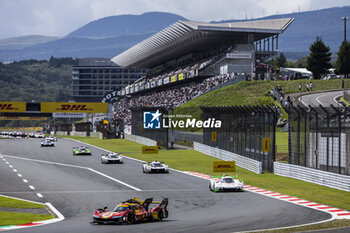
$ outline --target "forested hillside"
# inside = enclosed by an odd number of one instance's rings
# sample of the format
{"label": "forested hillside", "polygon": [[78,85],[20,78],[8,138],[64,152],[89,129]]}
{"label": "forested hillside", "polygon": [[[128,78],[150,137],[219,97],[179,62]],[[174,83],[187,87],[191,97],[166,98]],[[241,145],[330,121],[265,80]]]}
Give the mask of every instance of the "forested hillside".
{"label": "forested hillside", "polygon": [[11,63],[12,64],[4,64],[0,63],[0,101],[23,101],[27,102],[58,101],[67,101],[70,99],[71,91],[71,69],[72,65],[76,64],[76,60],[69,58],[55,58],[51,57],[49,61],[45,60],[40,61],[36,60],[29,60]]}

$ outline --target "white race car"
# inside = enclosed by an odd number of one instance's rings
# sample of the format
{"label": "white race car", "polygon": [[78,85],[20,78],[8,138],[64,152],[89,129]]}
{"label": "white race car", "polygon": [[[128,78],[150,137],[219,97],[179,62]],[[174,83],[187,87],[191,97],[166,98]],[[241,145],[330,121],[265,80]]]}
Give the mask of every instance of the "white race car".
{"label": "white race car", "polygon": [[42,141],[41,142],[41,147],[47,147],[54,146],[54,142],[50,140],[44,140]]}
{"label": "white race car", "polygon": [[110,153],[108,154],[102,154],[101,157],[101,163],[105,164],[108,163],[123,163],[123,156],[122,158],[121,154],[115,153]]}
{"label": "white race car", "polygon": [[53,142],[57,142],[57,138],[52,136],[50,136],[45,138],[47,139],[45,140],[49,140]]}
{"label": "white race car", "polygon": [[163,162],[160,162],[156,160],[152,161],[154,162],[143,163],[142,165],[142,169],[143,173],[169,173],[169,169],[167,164],[166,166]]}
{"label": "white race car", "polygon": [[209,185],[209,190],[216,192],[221,191],[243,191],[244,184],[243,181],[238,179],[238,177],[234,176],[230,176],[224,175],[221,177],[211,177]]}

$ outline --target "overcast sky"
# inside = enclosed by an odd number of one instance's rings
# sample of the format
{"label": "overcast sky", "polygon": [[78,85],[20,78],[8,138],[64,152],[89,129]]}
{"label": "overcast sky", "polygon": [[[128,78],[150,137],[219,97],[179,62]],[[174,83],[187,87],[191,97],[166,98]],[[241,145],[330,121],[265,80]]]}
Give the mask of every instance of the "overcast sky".
{"label": "overcast sky", "polygon": [[320,9],[333,7],[350,5],[350,0],[0,0],[0,38],[5,38],[19,36],[37,34],[51,36],[63,36],[93,20],[107,16],[125,14],[140,14],[151,11],[160,11],[178,14],[191,20],[202,21],[209,22],[215,20],[254,18],[277,14],[288,13]]}

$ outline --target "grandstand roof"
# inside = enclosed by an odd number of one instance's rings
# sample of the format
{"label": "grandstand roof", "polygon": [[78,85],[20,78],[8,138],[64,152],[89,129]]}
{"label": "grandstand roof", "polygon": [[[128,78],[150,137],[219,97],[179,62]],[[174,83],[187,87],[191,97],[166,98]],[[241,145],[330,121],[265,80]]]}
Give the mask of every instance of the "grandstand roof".
{"label": "grandstand roof", "polygon": [[292,22],[294,18],[285,18],[281,19],[263,20],[215,24],[191,21],[179,21],[148,38],[113,58],[112,61],[118,65],[124,67],[130,67],[128,66],[147,68],[151,68],[170,60],[183,56],[192,52],[202,52],[210,48],[225,45],[229,46],[240,40],[248,33],[254,34],[254,42],[277,34],[283,33]]}

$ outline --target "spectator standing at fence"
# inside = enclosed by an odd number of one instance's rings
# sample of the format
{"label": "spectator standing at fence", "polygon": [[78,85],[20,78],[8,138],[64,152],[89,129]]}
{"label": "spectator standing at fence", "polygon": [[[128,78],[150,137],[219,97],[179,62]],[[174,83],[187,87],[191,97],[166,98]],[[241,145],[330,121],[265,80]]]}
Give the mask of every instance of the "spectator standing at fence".
{"label": "spectator standing at fence", "polygon": [[310,82],[310,90],[312,93],[312,82]]}
{"label": "spectator standing at fence", "polygon": [[299,86],[299,90],[301,93],[302,89],[302,86],[300,81]]}
{"label": "spectator standing at fence", "polygon": [[289,103],[287,99],[284,104],[284,105],[286,108],[289,107]]}
{"label": "spectator standing at fence", "polygon": [[309,85],[310,84],[306,83],[306,88],[307,92],[311,91],[309,89]]}

